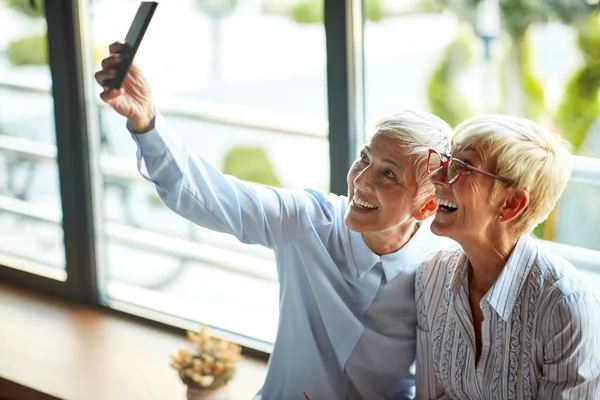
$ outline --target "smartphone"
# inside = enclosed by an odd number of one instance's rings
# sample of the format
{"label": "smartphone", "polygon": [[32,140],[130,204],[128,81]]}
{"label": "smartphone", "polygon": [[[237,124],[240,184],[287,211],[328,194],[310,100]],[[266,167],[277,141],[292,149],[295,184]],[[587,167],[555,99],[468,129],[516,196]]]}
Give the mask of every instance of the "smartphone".
{"label": "smartphone", "polygon": [[141,2],[136,14],[125,39],[125,48],[119,53],[123,59],[120,64],[116,67],[117,71],[116,77],[105,81],[103,86],[113,89],[120,89],[123,83],[131,65],[156,8],[159,3],[152,1],[148,2]]}

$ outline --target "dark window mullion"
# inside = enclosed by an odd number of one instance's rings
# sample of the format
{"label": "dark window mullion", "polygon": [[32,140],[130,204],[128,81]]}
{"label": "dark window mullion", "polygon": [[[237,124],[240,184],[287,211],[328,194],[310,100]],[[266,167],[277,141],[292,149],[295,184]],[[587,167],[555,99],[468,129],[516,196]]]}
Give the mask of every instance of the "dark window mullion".
{"label": "dark window mullion", "polygon": [[81,42],[77,0],[54,0],[45,2],[48,30],[49,58],[52,76],[59,170],[67,269],[67,286],[70,293],[81,299],[96,302],[98,298],[96,275],[95,250],[91,189],[91,182],[86,114],[86,106],[80,40]]}
{"label": "dark window mullion", "polygon": [[327,76],[330,161],[330,187],[332,192],[339,194],[347,194],[346,174],[357,154],[357,147],[362,144],[364,137],[364,85],[363,28],[362,0],[324,0],[327,59]]}

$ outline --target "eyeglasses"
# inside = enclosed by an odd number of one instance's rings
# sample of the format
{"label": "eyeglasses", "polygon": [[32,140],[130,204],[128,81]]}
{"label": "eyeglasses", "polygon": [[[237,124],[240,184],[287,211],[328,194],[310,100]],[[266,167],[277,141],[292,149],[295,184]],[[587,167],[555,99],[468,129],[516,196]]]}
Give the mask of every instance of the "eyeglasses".
{"label": "eyeglasses", "polygon": [[427,166],[427,171],[429,175],[435,173],[441,169],[442,177],[444,181],[450,185],[456,183],[465,171],[469,171],[479,173],[506,183],[511,184],[511,180],[474,167],[458,159],[440,153],[433,149],[429,149],[429,152]]}

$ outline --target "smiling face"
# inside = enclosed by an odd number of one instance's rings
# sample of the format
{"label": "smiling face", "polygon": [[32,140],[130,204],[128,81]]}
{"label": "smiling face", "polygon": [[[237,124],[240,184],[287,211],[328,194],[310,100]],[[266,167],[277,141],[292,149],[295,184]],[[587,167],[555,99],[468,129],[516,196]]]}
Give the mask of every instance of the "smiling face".
{"label": "smiling face", "polygon": [[414,225],[414,199],[417,193],[417,186],[413,164],[412,155],[408,155],[406,150],[400,140],[388,137],[378,132],[362,149],[359,157],[352,166],[347,177],[349,206],[346,211],[345,222],[348,228],[354,231],[364,233],[378,233],[388,231],[393,234],[396,230],[400,231],[408,225]]}
{"label": "smiling face", "polygon": [[[454,184],[450,185],[442,180],[441,171],[436,171],[430,177],[436,189],[436,197],[439,207],[430,230],[437,235],[449,237],[461,244],[490,236],[494,225],[497,221],[498,207],[492,204],[491,198],[494,179],[482,174],[466,171]],[[452,157],[459,159],[470,165],[488,172],[493,172],[493,160],[482,160],[478,154],[472,150],[454,151]]]}

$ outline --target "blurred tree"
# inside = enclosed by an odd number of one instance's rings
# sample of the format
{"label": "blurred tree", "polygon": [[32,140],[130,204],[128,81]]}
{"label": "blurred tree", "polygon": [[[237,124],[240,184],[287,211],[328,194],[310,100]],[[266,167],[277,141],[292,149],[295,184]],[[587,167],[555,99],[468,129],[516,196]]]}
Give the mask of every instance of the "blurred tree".
{"label": "blurred tree", "polygon": [[523,115],[527,116],[532,119],[537,120],[543,117],[546,111],[543,87],[542,83],[535,74],[532,59],[532,45],[528,35],[526,33],[521,42],[521,61],[519,73],[522,86],[522,90],[526,97],[526,101],[522,105]]}
{"label": "blurred tree", "polygon": [[[8,44],[7,50],[7,54],[10,64],[14,66],[29,65],[44,65],[48,63],[48,48],[46,35],[38,35],[15,40]],[[44,17],[45,11],[44,0],[35,0],[32,7],[31,0],[4,0],[8,8],[16,11],[32,19],[40,19]]]}
{"label": "blurred tree", "polygon": [[4,0],[9,9],[13,9],[29,17],[34,18],[40,18],[45,15],[44,0],[34,0],[34,8],[31,4],[31,0]]}
{"label": "blurred tree", "polygon": [[585,21],[575,26],[578,32],[578,46],[583,57],[583,65],[577,69],[566,85],[564,95],[556,115],[556,122],[559,127],[564,138],[568,140],[574,147],[574,152],[578,152],[583,141],[600,114],[599,94],[600,90],[600,14],[594,13]]}
{"label": "blurred tree", "polygon": [[385,12],[380,0],[364,0],[364,8],[365,16],[366,20],[373,22],[377,22],[385,18]]}
{"label": "blurred tree", "polygon": [[427,91],[428,100],[431,112],[448,122],[451,126],[455,126],[465,119],[473,115],[473,112],[467,100],[454,85],[454,78],[458,76],[461,71],[467,68],[472,62],[473,56],[471,51],[474,38],[473,32],[470,27],[463,25],[460,29],[455,40],[449,44],[445,51],[439,64],[434,71],[428,84]]}
{"label": "blurred tree", "polygon": [[[510,43],[501,81],[503,85],[504,101],[504,112],[511,114],[527,116],[531,118],[539,118],[543,112],[543,92],[541,83],[536,78],[531,66],[527,36],[528,29],[535,24],[545,23],[552,19],[556,19],[566,23],[573,24],[587,17],[593,7],[587,0],[498,0],[501,12],[502,26],[510,39]],[[476,6],[482,0],[425,0],[430,8],[436,10],[451,10],[463,21],[476,27]]]}
{"label": "blurred tree", "polygon": [[16,40],[9,43],[7,50],[7,56],[12,66],[31,65],[46,65],[48,62],[48,51],[47,36],[35,36]]}
{"label": "blurred tree", "polygon": [[323,1],[321,0],[306,0],[295,3],[290,10],[291,17],[295,22],[303,24],[323,23],[324,18]]}
{"label": "blurred tree", "polygon": [[[578,153],[585,138],[600,115],[600,106],[598,97],[600,93],[600,14],[591,12],[585,21],[580,21],[574,24],[578,34],[578,39],[577,43],[583,57],[583,65],[577,69],[567,83],[561,102],[555,116],[555,121],[560,129],[562,136],[572,144],[574,153]],[[548,220],[538,226],[534,232],[536,236],[549,240],[553,240],[555,236],[556,223],[555,222],[557,210],[555,208],[550,215]],[[589,213],[591,219],[597,218],[598,213]]]}
{"label": "blurred tree", "polygon": [[281,183],[275,173],[271,162],[263,148],[238,146],[231,149],[227,154],[224,160],[223,169],[223,173],[235,176],[241,180],[258,183],[270,186],[280,187]]}
{"label": "blurred tree", "polygon": [[[295,22],[304,24],[323,23],[324,19],[324,0],[299,0],[290,8],[290,16]],[[381,0],[364,0],[364,11],[366,20],[374,22],[382,20],[386,15],[385,9],[382,5]]]}

